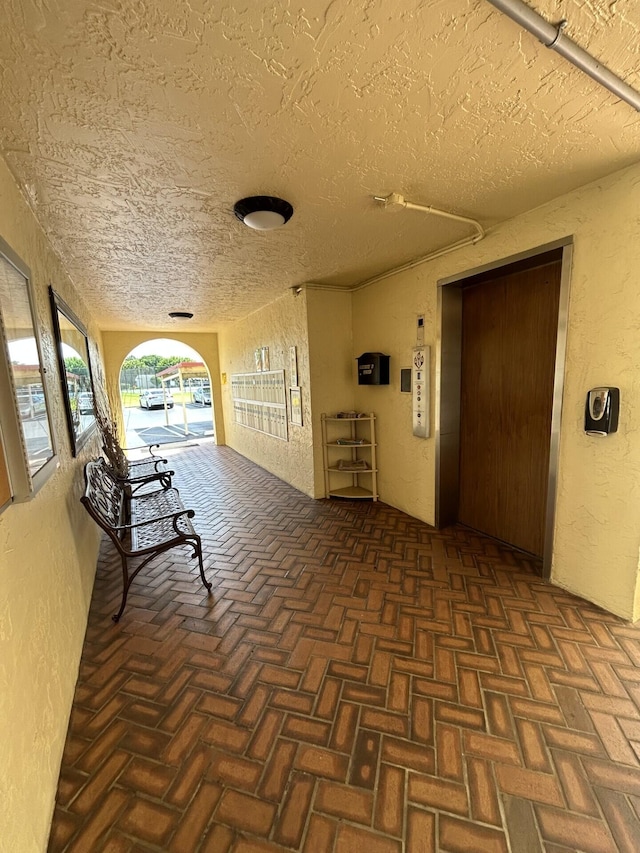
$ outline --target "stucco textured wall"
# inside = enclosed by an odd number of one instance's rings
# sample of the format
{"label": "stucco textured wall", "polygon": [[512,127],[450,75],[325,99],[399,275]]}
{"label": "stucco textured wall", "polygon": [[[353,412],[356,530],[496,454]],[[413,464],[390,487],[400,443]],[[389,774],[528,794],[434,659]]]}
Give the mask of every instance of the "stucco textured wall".
{"label": "stucco textured wall", "polygon": [[352,353],[352,293],[309,289],[307,291],[307,304],[310,364],[311,403],[314,433],[314,477],[316,497],[324,497],[325,492],[321,430],[321,414],[353,409],[355,393],[354,381],[357,374]]}
{"label": "stucco textured wall", "polygon": [[[411,432],[410,400],[399,393],[399,368],[410,364],[411,347],[415,345],[415,314],[425,313],[425,343],[432,346],[431,377],[433,389],[437,281],[573,234],[575,240],[571,282],[552,576],[553,581],[627,619],[639,618],[638,563],[640,528],[637,511],[640,495],[640,444],[637,439],[640,416],[640,338],[638,334],[640,249],[640,167],[633,166],[496,227],[483,242],[399,274],[353,294],[354,353],[376,349],[390,354],[392,382],[389,387],[357,389],[356,404],[377,412],[381,499],[431,524],[435,517],[435,440],[414,439]],[[584,397],[589,387],[615,385],[621,388],[621,414],[618,434],[602,438],[588,437],[583,432]],[[431,420],[433,433],[433,391]]]}
{"label": "stucco textured wall", "polygon": [[353,356],[367,352],[381,352],[390,356],[390,384],[386,386],[355,386],[356,409],[376,413],[378,484],[381,500],[431,524],[434,520],[435,447],[433,439],[425,440],[412,436],[412,396],[400,392],[400,369],[411,367],[412,349],[416,344],[416,315],[425,314],[425,343],[431,346],[432,374],[435,337],[436,307],[435,279],[431,278],[431,269],[425,264],[412,271],[392,277],[353,293]]}
{"label": "stucco textured wall", "polygon": [[191,333],[174,328],[168,330],[154,332],[106,331],[102,333],[106,382],[113,414],[124,437],[121,400],[119,394],[119,377],[123,361],[136,346],[147,341],[159,338],[167,338],[180,341],[194,349],[201,357],[209,371],[211,380],[213,420],[216,444],[225,444],[225,436],[222,406],[218,348],[218,339],[216,333]]}
{"label": "stucco textured wall", "polygon": [[[226,439],[228,445],[309,496],[314,496],[313,450],[314,438],[311,417],[306,295],[304,291],[297,295],[289,291],[286,295],[221,332],[219,338],[220,370],[227,375],[227,382],[222,388]],[[270,370],[284,369],[287,389],[290,383],[289,362],[289,347],[297,346],[298,382],[302,392],[303,427],[289,425],[289,438],[287,442],[234,423],[231,390],[231,374],[255,372],[255,349],[264,346],[269,346]]]}
{"label": "stucco textured wall", "polygon": [[[54,439],[60,466],[32,501],[9,506],[0,516],[0,806],[0,852],[5,853],[34,853],[45,850],[56,790],[60,762],[77,675],[97,557],[99,531],[79,502],[83,486],[82,465],[97,450],[97,440],[90,441],[75,460],[71,458],[54,345],[47,287],[50,282],[88,328],[91,338],[96,341],[96,329],[6,168],[0,160],[0,234],[31,270],[37,320],[42,336],[45,379],[52,407]],[[94,362],[100,357],[92,346]]]}

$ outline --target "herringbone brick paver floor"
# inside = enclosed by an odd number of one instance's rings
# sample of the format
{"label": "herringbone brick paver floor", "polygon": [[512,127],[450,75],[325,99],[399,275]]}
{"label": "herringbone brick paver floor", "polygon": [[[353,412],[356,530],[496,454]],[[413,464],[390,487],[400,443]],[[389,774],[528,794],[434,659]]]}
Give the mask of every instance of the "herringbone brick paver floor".
{"label": "herringbone brick paver floor", "polygon": [[49,851],[73,853],[165,851],[172,853],[266,853],[292,850],[307,853],[413,853],[637,852],[640,848],[640,630],[540,580],[526,557],[460,527],[439,532],[383,504],[312,501],[226,448],[206,444],[171,457],[183,498],[196,509],[213,596],[202,589],[194,559],[179,551],[159,557],[136,581],[120,624],[110,621],[120,599],[118,562],[110,547],[103,545],[61,774]]}

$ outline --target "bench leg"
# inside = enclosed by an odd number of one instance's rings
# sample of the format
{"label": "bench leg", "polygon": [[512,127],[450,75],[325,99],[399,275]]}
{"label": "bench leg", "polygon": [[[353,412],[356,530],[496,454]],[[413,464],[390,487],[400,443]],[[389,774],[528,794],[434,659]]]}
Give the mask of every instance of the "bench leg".
{"label": "bench leg", "polygon": [[132,578],[129,580],[128,574],[127,559],[125,555],[121,553],[121,557],[123,580],[123,592],[121,605],[119,611],[111,617],[116,624],[118,622],[125,608],[129,588]]}
{"label": "bench leg", "polygon": [[[144,559],[129,576],[127,560],[126,555],[120,554],[121,558],[123,582],[123,589],[121,605],[117,613],[112,616],[112,620],[116,623],[119,621],[125,609],[129,589],[133,581],[140,571],[153,559],[161,552],[159,551],[151,554]],[[200,573],[203,584],[209,592],[212,588],[212,584],[206,580],[204,569],[202,553],[201,538],[195,534],[183,543],[190,544],[193,549],[193,553],[198,559]]]}
{"label": "bench leg", "polygon": [[203,584],[208,591],[210,591],[212,587],[212,583],[207,581],[204,572],[201,539],[197,534],[194,534],[195,543],[193,547],[194,549],[194,556],[197,556],[199,564],[200,573]]}

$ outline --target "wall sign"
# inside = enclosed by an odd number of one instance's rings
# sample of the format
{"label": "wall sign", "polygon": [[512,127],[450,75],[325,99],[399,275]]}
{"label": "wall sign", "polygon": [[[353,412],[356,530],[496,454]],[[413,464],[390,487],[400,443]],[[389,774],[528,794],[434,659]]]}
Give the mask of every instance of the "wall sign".
{"label": "wall sign", "polygon": [[292,425],[303,426],[302,408],[301,391],[300,387],[292,387],[289,389],[290,395],[290,401],[291,421]]}

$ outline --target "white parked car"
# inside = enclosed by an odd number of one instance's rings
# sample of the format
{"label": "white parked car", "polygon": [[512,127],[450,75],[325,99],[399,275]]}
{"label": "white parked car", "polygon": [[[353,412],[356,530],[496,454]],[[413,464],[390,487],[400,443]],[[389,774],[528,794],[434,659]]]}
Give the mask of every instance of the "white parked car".
{"label": "white parked car", "polygon": [[44,395],[40,393],[29,392],[29,390],[18,390],[17,395],[20,417],[26,419],[35,417],[39,414],[45,413],[46,409]]}
{"label": "white parked car", "polygon": [[156,408],[163,408],[166,400],[166,405],[169,409],[173,408],[174,404],[172,396],[169,391],[163,392],[163,389],[145,389],[140,394],[139,404],[141,408],[153,409]]}
{"label": "white parked car", "polygon": [[94,400],[92,392],[80,392],[77,398],[78,408],[79,414],[92,414],[94,411]]}
{"label": "white parked car", "polygon": [[210,386],[206,385],[196,387],[193,392],[193,401],[204,406],[207,405],[211,405],[211,393]]}

